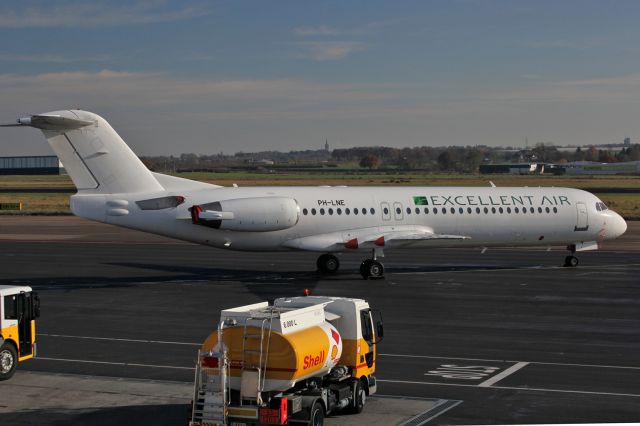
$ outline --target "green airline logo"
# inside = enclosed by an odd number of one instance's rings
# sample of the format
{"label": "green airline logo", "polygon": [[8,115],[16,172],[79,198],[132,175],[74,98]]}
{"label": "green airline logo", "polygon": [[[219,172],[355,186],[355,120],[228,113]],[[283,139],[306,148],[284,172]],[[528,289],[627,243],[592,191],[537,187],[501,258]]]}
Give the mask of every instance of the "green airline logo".
{"label": "green airline logo", "polygon": [[428,202],[426,197],[424,196],[414,196],[413,199],[415,205],[428,205]]}

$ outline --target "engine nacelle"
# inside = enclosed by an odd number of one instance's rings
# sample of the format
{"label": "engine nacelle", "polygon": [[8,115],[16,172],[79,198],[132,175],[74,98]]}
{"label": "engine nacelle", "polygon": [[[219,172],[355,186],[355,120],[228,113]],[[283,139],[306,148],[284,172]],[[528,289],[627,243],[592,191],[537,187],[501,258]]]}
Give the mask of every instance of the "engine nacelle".
{"label": "engine nacelle", "polygon": [[300,214],[300,209],[295,199],[287,197],[258,197],[249,198],[225,200],[199,205],[195,205],[190,208],[193,223],[217,229],[245,232],[261,232],[276,231],[290,228],[297,224]]}

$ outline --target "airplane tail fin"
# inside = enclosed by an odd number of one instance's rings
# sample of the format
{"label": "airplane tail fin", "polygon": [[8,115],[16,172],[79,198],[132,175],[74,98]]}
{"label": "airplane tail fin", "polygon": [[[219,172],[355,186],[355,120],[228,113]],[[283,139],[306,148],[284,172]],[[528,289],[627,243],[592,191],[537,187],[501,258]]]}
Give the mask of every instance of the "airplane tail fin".
{"label": "airplane tail fin", "polygon": [[41,130],[73,181],[79,192],[84,193],[110,194],[125,193],[154,192],[165,190],[153,175],[113,129],[106,120],[94,113],[77,110],[62,110],[18,119],[18,123],[10,126],[30,126]]}

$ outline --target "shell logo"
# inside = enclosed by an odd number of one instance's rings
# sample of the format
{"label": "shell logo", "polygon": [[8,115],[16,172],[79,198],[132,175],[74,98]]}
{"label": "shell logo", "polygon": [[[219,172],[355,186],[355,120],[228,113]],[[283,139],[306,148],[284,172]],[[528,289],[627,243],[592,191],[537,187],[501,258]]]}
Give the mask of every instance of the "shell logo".
{"label": "shell logo", "polygon": [[336,359],[337,355],[338,349],[336,345],[334,345],[332,346],[331,355],[331,359],[334,360]]}

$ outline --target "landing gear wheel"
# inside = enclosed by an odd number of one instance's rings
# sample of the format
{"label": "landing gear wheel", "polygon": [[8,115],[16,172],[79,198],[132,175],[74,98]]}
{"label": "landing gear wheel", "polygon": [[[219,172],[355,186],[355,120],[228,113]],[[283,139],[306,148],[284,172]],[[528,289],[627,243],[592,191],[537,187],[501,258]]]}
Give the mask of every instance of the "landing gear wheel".
{"label": "landing gear wheel", "polygon": [[316,401],[311,408],[309,426],[323,426],[324,422],[324,410],[322,405],[320,402]]}
{"label": "landing gear wheel", "polygon": [[579,261],[577,257],[573,256],[567,256],[565,259],[564,266],[567,267],[577,267],[579,263]]}
{"label": "landing gear wheel", "polygon": [[4,343],[0,348],[0,381],[10,379],[13,375],[15,371],[17,366],[17,362],[18,358],[16,349],[9,343]]}
{"label": "landing gear wheel", "polygon": [[365,280],[370,278],[375,279],[383,278],[384,274],[384,267],[381,262],[374,260],[370,259],[366,259],[361,263],[360,268],[360,273]]}
{"label": "landing gear wheel", "polygon": [[316,264],[319,271],[324,274],[333,274],[337,272],[340,266],[340,262],[336,256],[329,254],[322,254],[317,260]]}
{"label": "landing gear wheel", "polygon": [[358,380],[355,382],[354,397],[350,404],[349,409],[350,413],[357,414],[363,411],[366,400],[366,394],[362,381]]}

